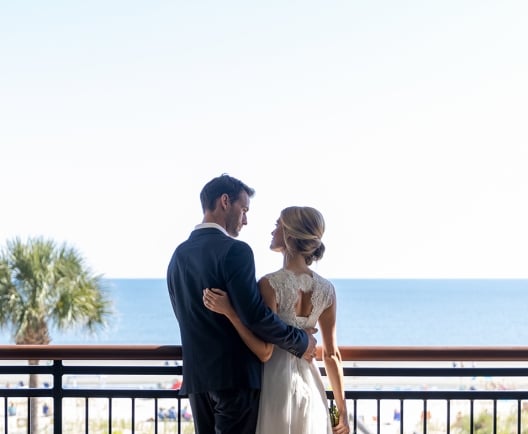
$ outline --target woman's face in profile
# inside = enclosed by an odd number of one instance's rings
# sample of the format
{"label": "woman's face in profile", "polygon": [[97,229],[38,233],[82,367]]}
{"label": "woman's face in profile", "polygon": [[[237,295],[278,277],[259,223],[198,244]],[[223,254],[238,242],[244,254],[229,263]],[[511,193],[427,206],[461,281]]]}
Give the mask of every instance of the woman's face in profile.
{"label": "woman's face in profile", "polygon": [[276,223],[275,228],[271,233],[272,237],[270,248],[273,251],[281,252],[284,251],[285,246],[284,239],[284,231],[280,219],[278,219]]}

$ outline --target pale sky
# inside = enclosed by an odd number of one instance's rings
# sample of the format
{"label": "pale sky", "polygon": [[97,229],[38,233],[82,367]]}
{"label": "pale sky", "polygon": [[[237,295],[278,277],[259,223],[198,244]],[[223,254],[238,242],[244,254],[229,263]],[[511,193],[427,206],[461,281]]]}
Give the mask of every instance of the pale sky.
{"label": "pale sky", "polygon": [[313,205],[326,216],[326,255],[314,270],[329,278],[528,278],[528,25],[528,4],[525,0],[369,1],[129,1],[1,1],[0,2],[0,110],[1,182],[0,244],[14,237],[41,236],[76,246],[94,271],[108,277],[163,277],[173,250],[202,218],[198,192],[207,181],[225,171],[257,189],[241,239],[253,246],[258,276],[281,267],[281,255],[269,251],[270,234],[281,209],[290,205]]}

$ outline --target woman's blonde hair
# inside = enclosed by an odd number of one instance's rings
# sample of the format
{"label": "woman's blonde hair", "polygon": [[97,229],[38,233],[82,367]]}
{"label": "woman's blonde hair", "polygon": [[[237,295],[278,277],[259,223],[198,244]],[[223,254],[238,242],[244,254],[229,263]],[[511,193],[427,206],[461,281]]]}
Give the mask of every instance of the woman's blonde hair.
{"label": "woman's blonde hair", "polygon": [[325,247],[321,239],[324,233],[325,227],[324,219],[321,213],[316,209],[311,207],[291,206],[282,210],[279,219],[282,225],[284,236],[284,240],[286,247],[286,251],[292,253],[300,253],[305,259],[306,264],[310,265],[315,261],[320,260],[324,255]]}

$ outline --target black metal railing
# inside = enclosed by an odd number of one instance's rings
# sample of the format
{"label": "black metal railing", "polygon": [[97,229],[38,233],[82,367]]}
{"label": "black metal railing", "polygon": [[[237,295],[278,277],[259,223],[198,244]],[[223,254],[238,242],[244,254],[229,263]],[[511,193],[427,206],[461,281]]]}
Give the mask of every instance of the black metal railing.
{"label": "black metal railing", "polygon": [[[187,400],[175,392],[182,373],[181,363],[182,349],[178,346],[66,346],[60,345],[36,346],[0,345],[0,378],[0,431],[7,434],[38,433],[185,433],[194,433],[191,417],[184,411]],[[340,347],[345,364],[346,394],[351,426],[356,433],[479,433],[528,433],[528,347]],[[332,392],[327,390],[328,400],[332,401]]]}

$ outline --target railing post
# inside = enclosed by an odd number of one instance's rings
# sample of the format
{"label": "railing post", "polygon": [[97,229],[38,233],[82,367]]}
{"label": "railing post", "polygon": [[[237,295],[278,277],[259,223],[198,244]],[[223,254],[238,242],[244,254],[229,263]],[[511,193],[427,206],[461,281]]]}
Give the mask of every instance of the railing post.
{"label": "railing post", "polygon": [[54,360],[53,365],[53,430],[53,434],[62,434],[62,383],[63,369],[62,360]]}

